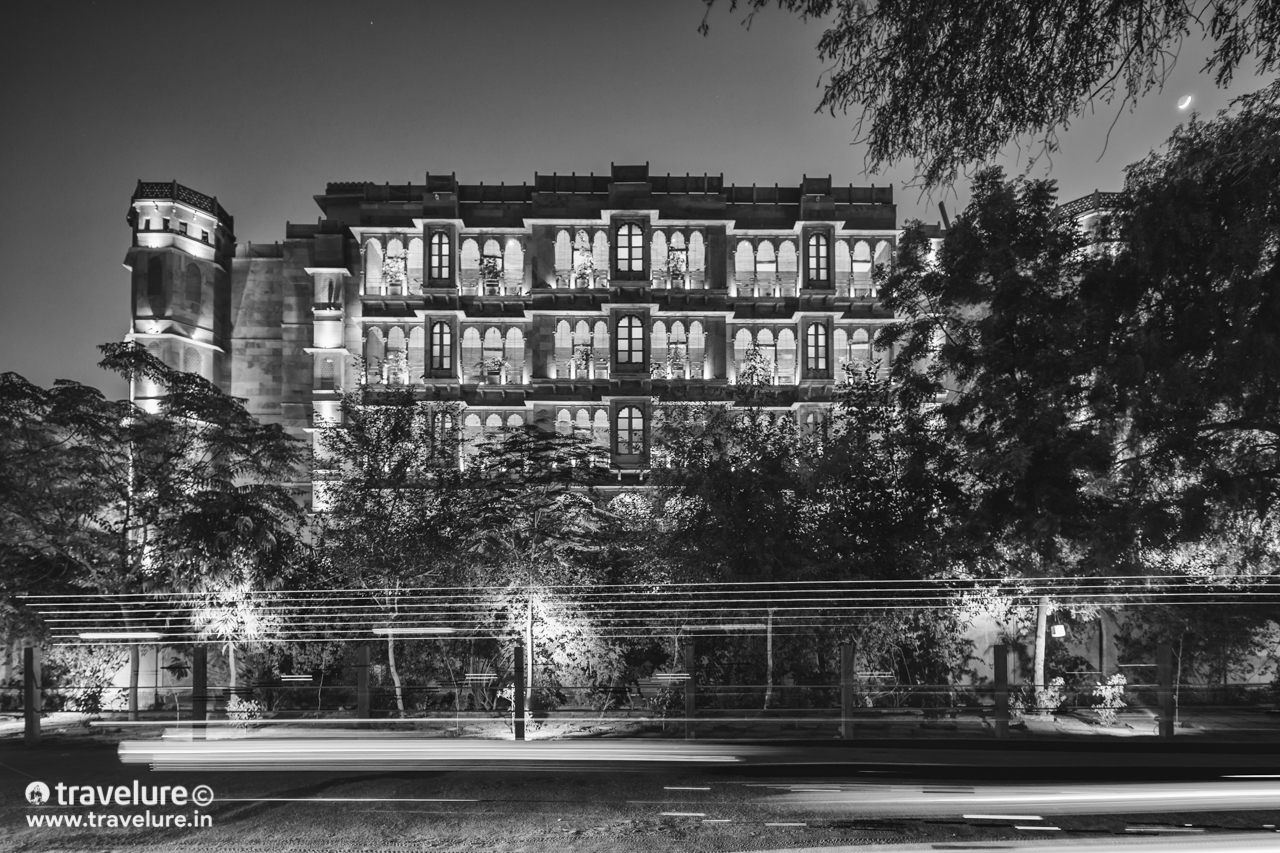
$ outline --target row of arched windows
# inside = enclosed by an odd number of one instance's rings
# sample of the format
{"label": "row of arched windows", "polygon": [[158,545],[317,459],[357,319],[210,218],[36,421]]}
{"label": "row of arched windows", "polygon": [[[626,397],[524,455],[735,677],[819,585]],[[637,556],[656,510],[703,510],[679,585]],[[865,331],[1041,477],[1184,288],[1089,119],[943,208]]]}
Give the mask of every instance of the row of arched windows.
{"label": "row of arched windows", "polygon": [[[424,246],[422,238],[410,237],[407,247],[400,237],[368,239],[365,244],[364,292],[375,296],[420,293],[423,286],[451,283],[453,275],[453,241],[450,232],[436,229],[429,234],[428,266],[424,280]],[[830,237],[821,232],[809,234],[804,245],[806,279],[811,286],[848,285],[870,286],[872,265],[889,263],[892,247],[888,241],[877,241],[874,252],[867,240]],[[464,237],[458,250],[459,283],[468,288],[486,287],[507,292],[523,283],[525,248],[520,237]],[[555,281],[557,287],[603,287],[610,276],[610,235],[603,228],[557,230],[555,241]],[[734,253],[735,285],[795,287],[800,271],[795,240],[781,236],[739,240]],[[693,229],[687,239],[680,229],[653,229],[650,239],[650,275],[658,284],[701,286],[705,275],[705,241],[701,232]],[[615,270],[623,278],[645,277],[644,228],[635,222],[618,223],[612,235],[617,249]]]}

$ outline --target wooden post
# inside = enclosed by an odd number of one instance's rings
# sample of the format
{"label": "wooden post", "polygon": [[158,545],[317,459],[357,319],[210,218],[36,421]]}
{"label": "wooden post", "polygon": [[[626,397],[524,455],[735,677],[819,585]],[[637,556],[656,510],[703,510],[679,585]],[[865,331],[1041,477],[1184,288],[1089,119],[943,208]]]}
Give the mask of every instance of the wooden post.
{"label": "wooden post", "polygon": [[687,677],[684,683],[685,718],[685,739],[693,739],[695,735],[693,725],[696,707],[695,682],[695,668],[694,645],[691,640],[684,644],[683,649],[684,669]]}
{"label": "wooden post", "polygon": [[1168,643],[1160,643],[1157,650],[1158,694],[1160,709],[1158,724],[1159,736],[1166,739],[1174,737],[1175,709],[1174,705],[1173,664],[1172,645]]}
{"label": "wooden post", "polygon": [[841,738],[849,740],[853,739],[855,730],[853,716],[856,680],[855,661],[856,647],[851,643],[843,643],[841,649]]}
{"label": "wooden post", "polygon": [[40,741],[42,699],[40,669],[40,654],[38,648],[29,646],[24,648],[24,692],[23,697],[24,719],[24,738],[27,746],[37,746]]}
{"label": "wooden post", "polygon": [[526,693],[525,650],[523,645],[515,645],[513,666],[515,678],[515,683],[513,693],[513,721],[514,739],[523,742],[526,738],[525,725]]}
{"label": "wooden post", "polygon": [[360,645],[357,650],[357,661],[355,666],[357,678],[357,718],[361,720],[368,720],[370,716],[370,694],[369,683],[370,651],[368,645]]}
{"label": "wooden post", "polygon": [[1004,645],[995,645],[994,650],[994,662],[993,666],[995,687],[995,733],[998,738],[1004,738],[1008,737],[1009,709],[1008,647]]}
{"label": "wooden post", "polygon": [[193,645],[191,674],[192,680],[192,703],[193,739],[204,739],[206,731],[204,724],[207,720],[208,713],[207,654],[207,647],[201,644]]}

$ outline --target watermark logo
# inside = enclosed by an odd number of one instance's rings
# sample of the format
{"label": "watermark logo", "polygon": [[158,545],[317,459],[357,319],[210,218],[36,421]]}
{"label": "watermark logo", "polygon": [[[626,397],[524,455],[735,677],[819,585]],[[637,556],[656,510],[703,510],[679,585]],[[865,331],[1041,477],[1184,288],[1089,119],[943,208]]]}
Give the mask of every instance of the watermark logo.
{"label": "watermark logo", "polygon": [[26,789],[25,794],[27,801],[32,805],[42,805],[48,802],[50,797],[50,789],[46,784],[40,781],[36,781],[29,784]]}

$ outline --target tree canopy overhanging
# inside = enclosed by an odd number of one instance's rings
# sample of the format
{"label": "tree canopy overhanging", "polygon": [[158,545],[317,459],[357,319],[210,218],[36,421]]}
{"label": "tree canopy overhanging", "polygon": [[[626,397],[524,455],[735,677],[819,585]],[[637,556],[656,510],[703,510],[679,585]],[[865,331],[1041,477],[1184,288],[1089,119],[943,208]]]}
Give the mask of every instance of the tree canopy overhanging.
{"label": "tree canopy overhanging", "polygon": [[[950,184],[968,167],[987,162],[1010,142],[1037,135],[1046,153],[1056,149],[1056,133],[1093,105],[1121,100],[1122,109],[1165,83],[1184,42],[1197,28],[1216,45],[1202,71],[1212,73],[1217,86],[1226,86],[1241,63],[1254,56],[1259,75],[1280,68],[1280,3],[1270,0],[1098,0],[1080,3],[1075,0],[883,0],[741,0],[749,11],[745,23],[774,2],[784,11],[827,23],[818,45],[818,59],[831,64],[822,81],[823,95],[818,109],[834,113],[861,109],[856,131],[868,144],[867,165],[871,173],[905,158],[915,160],[918,179],[926,190]],[[700,28],[706,35],[714,0],[703,0],[708,8]],[[740,0],[728,0],[730,11],[737,10]]]}

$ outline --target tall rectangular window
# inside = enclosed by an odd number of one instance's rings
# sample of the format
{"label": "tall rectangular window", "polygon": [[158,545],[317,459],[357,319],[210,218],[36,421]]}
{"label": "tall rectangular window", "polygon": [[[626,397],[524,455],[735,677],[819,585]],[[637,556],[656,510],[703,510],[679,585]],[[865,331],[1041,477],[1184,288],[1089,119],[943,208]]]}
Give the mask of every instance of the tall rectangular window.
{"label": "tall rectangular window", "polygon": [[815,323],[808,327],[806,336],[805,359],[805,366],[808,371],[822,372],[828,370],[828,345],[827,328],[823,325]]}
{"label": "tall rectangular window", "polygon": [[151,219],[148,218],[143,220],[142,231],[151,231]]}
{"label": "tall rectangular window", "polygon": [[617,352],[619,364],[642,364],[644,360],[644,329],[639,317],[632,315],[626,315],[619,320],[617,331]]}
{"label": "tall rectangular window", "polygon": [[178,228],[179,226],[179,233],[183,235],[188,235],[188,224],[185,222],[180,222]]}
{"label": "tall rectangular window", "polygon": [[201,240],[206,243],[209,243],[209,232],[206,230],[201,230]]}
{"label": "tall rectangular window", "polygon": [[644,419],[642,410],[634,406],[626,406],[619,410],[615,421],[616,451],[621,456],[639,456],[643,454],[645,441],[644,430]]}
{"label": "tall rectangular window", "polygon": [[829,279],[829,246],[827,237],[823,234],[815,233],[809,236],[806,249],[807,281],[812,284],[825,284]]}
{"label": "tall rectangular window", "polygon": [[617,269],[621,273],[643,274],[643,231],[636,223],[624,223],[617,228]]}
{"label": "tall rectangular window", "polygon": [[433,370],[449,370],[452,366],[452,359],[451,326],[445,322],[435,322],[431,328],[431,366]]}
{"label": "tall rectangular window", "polygon": [[170,230],[170,218],[163,218],[162,221],[163,226],[163,230],[168,231]]}
{"label": "tall rectangular window", "polygon": [[443,231],[436,231],[431,235],[429,257],[429,280],[447,280],[451,278],[451,242],[449,234]]}

